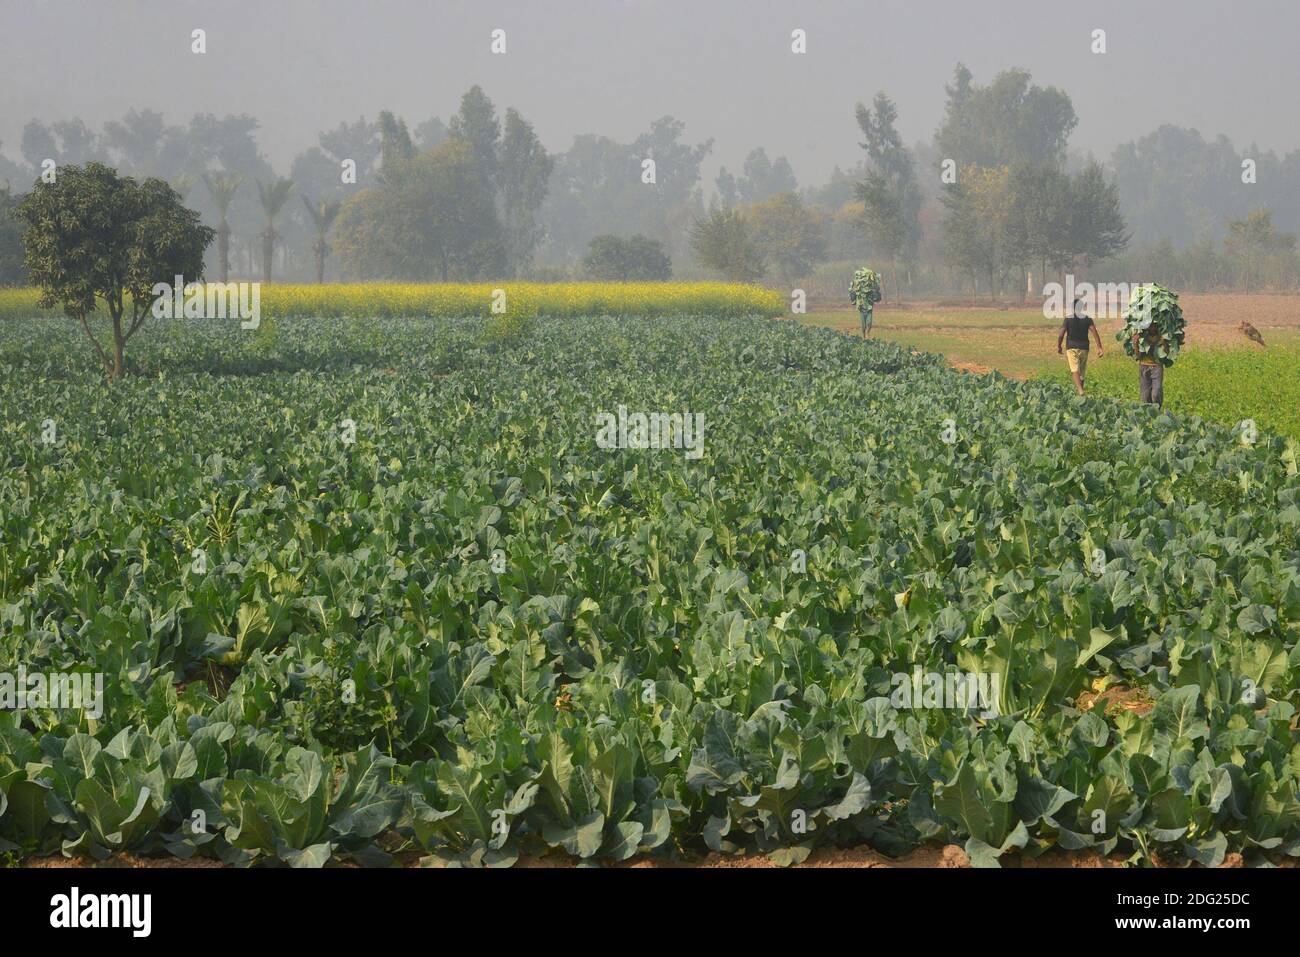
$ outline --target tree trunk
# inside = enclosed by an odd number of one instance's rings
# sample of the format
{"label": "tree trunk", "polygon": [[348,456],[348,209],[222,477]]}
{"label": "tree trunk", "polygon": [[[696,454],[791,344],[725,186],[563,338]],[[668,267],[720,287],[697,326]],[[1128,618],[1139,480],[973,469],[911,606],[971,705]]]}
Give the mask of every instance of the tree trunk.
{"label": "tree trunk", "polygon": [[274,233],[272,227],[268,226],[267,230],[263,232],[262,241],[263,281],[270,283],[272,274],[272,269]]}
{"label": "tree trunk", "polygon": [[222,284],[229,282],[229,260],[230,230],[228,224],[223,220],[218,230],[218,244],[219,266]]}
{"label": "tree trunk", "polygon": [[114,348],[114,357],[111,379],[118,380],[123,377],[125,370],[125,358],[124,354],[125,340],[122,328],[120,315],[114,315],[113,320]]}
{"label": "tree trunk", "polygon": [[111,369],[108,357],[99,341],[90,328],[84,312],[75,315],[86,334],[91,341],[100,360],[106,376],[111,376]]}
{"label": "tree trunk", "polygon": [[316,256],[316,264],[317,284],[324,284],[325,256],[325,246],[323,234],[317,242],[315,250]]}

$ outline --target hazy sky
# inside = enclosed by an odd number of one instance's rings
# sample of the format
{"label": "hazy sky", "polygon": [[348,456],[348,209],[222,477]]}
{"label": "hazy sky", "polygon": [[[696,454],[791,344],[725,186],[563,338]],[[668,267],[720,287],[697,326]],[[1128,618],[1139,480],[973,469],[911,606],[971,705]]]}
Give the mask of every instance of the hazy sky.
{"label": "hazy sky", "polygon": [[[318,131],[388,107],[414,126],[432,115],[448,118],[466,87],[479,82],[501,110],[513,105],[532,121],[549,150],[566,150],[574,134],[591,131],[629,140],[664,113],[685,121],[688,141],[715,140],[707,182],[721,162],[735,169],[754,145],[789,158],[802,184],[820,182],[835,165],[852,165],[860,157],[853,105],[885,89],[898,103],[901,130],[909,143],[932,134],[943,113],[944,85],[961,59],[982,83],[1009,66],[1026,67],[1040,84],[1063,87],[1081,119],[1070,146],[1106,157],[1114,145],[1170,122],[1282,152],[1300,147],[1296,102],[1300,65],[1294,49],[1300,26],[1298,0],[910,0],[242,0],[0,0],[0,150],[15,160],[24,122],[80,117],[95,129],[133,107],[157,109],[171,122],[185,122],[193,112],[250,113],[260,119],[262,150],[284,172],[295,153],[315,144]],[[207,30],[207,55],[190,53],[190,32],[197,26]],[[488,48],[493,28],[506,30],[508,53],[494,56]],[[1107,30],[1108,53],[1096,56],[1088,50],[1095,27]],[[789,37],[796,26],[807,31],[808,53],[793,55]]]}

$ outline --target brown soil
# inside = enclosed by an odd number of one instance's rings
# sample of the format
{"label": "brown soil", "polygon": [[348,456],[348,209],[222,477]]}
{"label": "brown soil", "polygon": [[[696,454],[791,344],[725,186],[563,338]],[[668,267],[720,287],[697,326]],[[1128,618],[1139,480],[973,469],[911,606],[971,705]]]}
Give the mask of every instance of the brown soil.
{"label": "brown soil", "polygon": [[22,867],[50,869],[71,868],[117,868],[130,869],[141,868],[145,869],[164,868],[218,868],[226,866],[220,861],[198,857],[186,860],[170,856],[150,858],[125,853],[114,855],[104,861],[81,858],[69,858],[58,856],[28,858],[23,861]]}
{"label": "brown soil", "polygon": [[1235,331],[1240,322],[1247,321],[1259,328],[1294,328],[1300,325],[1300,296],[1273,294],[1188,294],[1180,296],[1180,304],[1190,325],[1227,325]]}
{"label": "brown soil", "polygon": [[984,299],[939,299],[926,304],[935,308],[950,309],[961,309],[965,308],[985,310],[992,309],[1006,310],[1018,308],[1025,308],[1026,304],[1015,301],[1005,301],[999,300],[995,301]]}
{"label": "brown soil", "polygon": [[1145,689],[1130,689],[1120,685],[1114,685],[1101,691],[1088,691],[1081,694],[1076,702],[1081,710],[1088,711],[1096,707],[1108,714],[1121,710],[1129,711],[1141,717],[1147,715],[1154,707],[1155,701]]}
{"label": "brown soil", "polygon": [[[1300,295],[1272,294],[1189,294],[1180,295],[1180,303],[1188,323],[1188,342],[1200,345],[1251,345],[1250,341],[1238,328],[1241,322],[1249,322],[1259,330],[1267,343],[1269,329],[1300,329]],[[945,300],[932,303],[916,304],[918,308],[948,308],[958,311],[963,308],[981,309],[1006,308],[1005,304]],[[1120,319],[1101,319],[1098,324],[1103,334],[1103,342],[1112,343],[1113,336],[1122,326]],[[908,331],[950,331],[947,327],[937,326],[932,330],[910,327]],[[1026,332],[1025,327],[1006,327],[1008,331]],[[1053,336],[1058,327],[1044,320]],[[1000,328],[996,326],[979,326],[988,329]],[[1105,333],[1111,333],[1112,339],[1105,339]]]}

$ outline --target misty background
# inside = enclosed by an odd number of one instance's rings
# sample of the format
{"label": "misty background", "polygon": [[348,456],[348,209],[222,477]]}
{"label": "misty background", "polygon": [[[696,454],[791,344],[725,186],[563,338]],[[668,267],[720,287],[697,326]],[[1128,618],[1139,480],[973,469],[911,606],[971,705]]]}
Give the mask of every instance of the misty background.
{"label": "misty background", "polygon": [[[550,279],[592,271],[595,238],[644,236],[660,249],[604,249],[605,259],[667,257],[672,276],[723,276],[839,289],[844,262],[887,261],[900,289],[1003,295],[1057,270],[1178,275],[1190,285],[1291,286],[1297,281],[1294,234],[1300,227],[1300,131],[1294,122],[1300,6],[1283,0],[1150,2],[910,2],[617,0],[557,2],[250,0],[0,0],[0,176],[15,196],[31,186],[45,157],[62,164],[99,159],[132,174],[165,177],[215,226],[221,214],[203,175],[239,177],[228,211],[230,273],[310,280],[327,249],[326,278],[471,278],[500,273]],[[958,63],[977,90],[1021,69],[1021,92],[1056,91],[1068,101],[1071,122],[1054,125],[1021,96],[1023,140],[980,145],[977,114],[950,124]],[[1078,190],[1058,211],[1063,233],[1097,233],[1088,240],[1020,236],[1048,200],[1072,189]],[[894,114],[871,153],[857,104],[878,124],[880,92]],[[450,150],[399,175],[398,166],[458,139],[474,142],[465,157]],[[428,217],[379,237],[419,195],[428,201]],[[265,192],[289,180],[278,214],[268,219]],[[470,135],[476,122],[503,130],[493,147]],[[358,183],[339,183],[339,159],[357,159]],[[656,158],[658,182],[648,188],[639,178],[645,156]],[[947,154],[971,179],[940,180]],[[791,30],[806,30],[807,53],[791,53]],[[191,53],[191,30],[206,31],[207,53]],[[506,31],[506,54],[489,49],[494,29]],[[1242,183],[1242,159],[1256,162],[1256,182]],[[315,212],[337,202],[325,235]],[[1106,30],[1106,53],[1091,52],[1095,29]],[[262,263],[268,228],[273,266]],[[460,201],[482,187],[478,205]]]}

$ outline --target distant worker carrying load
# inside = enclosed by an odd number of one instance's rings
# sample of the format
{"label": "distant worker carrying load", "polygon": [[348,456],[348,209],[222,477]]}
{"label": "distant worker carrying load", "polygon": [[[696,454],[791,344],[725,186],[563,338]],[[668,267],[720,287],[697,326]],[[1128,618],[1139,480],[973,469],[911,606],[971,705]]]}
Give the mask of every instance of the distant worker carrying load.
{"label": "distant worker carrying load", "polygon": [[1175,292],[1156,284],[1142,284],[1133,289],[1128,307],[1124,314],[1125,326],[1117,335],[1128,355],[1138,360],[1141,401],[1163,407],[1163,371],[1173,364],[1185,340],[1185,321]]}
{"label": "distant worker carrying load", "polygon": [[870,268],[862,267],[855,271],[850,286],[850,302],[856,306],[860,314],[862,338],[867,338],[872,327],[874,304],[882,299],[882,283],[879,275]]}

